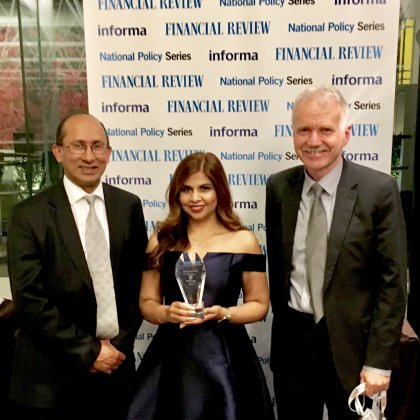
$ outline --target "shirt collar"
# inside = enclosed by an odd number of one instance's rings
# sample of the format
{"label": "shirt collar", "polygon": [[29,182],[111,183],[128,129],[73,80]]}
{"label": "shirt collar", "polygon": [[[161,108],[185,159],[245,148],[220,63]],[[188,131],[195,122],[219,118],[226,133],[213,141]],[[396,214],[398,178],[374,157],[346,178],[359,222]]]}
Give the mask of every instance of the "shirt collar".
{"label": "shirt collar", "polygon": [[[339,163],[329,172],[317,182],[319,183],[330,196],[334,195],[337,190],[338,186],[341,176],[343,168],[343,159],[340,159]],[[308,194],[310,189],[315,182],[309,175],[305,168],[305,178],[303,188],[303,193]]]}
{"label": "shirt collar", "polygon": [[[85,197],[88,194],[83,189],[74,183],[65,175],[64,175],[63,179],[64,187],[68,197],[70,204],[72,205]],[[104,200],[103,186],[101,181],[98,186],[91,194],[101,198],[103,202]]]}

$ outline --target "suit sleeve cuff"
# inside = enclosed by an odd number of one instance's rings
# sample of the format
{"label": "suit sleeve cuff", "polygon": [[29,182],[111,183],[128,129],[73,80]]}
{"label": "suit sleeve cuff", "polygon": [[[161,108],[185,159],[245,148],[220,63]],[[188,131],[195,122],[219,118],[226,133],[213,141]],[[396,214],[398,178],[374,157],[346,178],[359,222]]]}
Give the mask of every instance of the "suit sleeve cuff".
{"label": "suit sleeve cuff", "polygon": [[375,373],[379,375],[386,376],[388,377],[391,376],[391,370],[385,370],[372,367],[364,365],[363,368],[365,370]]}

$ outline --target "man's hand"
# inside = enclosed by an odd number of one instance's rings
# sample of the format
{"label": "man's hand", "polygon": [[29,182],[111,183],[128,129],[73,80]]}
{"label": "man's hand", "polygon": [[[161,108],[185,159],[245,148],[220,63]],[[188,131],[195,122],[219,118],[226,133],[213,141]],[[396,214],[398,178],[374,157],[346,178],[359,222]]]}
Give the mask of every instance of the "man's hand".
{"label": "man's hand", "polygon": [[365,392],[367,396],[372,397],[373,395],[382,391],[386,391],[389,387],[390,381],[390,376],[384,376],[368,370],[363,369],[360,374],[360,381],[365,383]]}
{"label": "man's hand", "polygon": [[94,373],[99,372],[103,372],[109,374],[111,374],[113,370],[116,370],[126,358],[124,354],[118,350],[111,344],[109,339],[101,340],[101,350],[97,358],[94,363],[90,369],[90,372]]}

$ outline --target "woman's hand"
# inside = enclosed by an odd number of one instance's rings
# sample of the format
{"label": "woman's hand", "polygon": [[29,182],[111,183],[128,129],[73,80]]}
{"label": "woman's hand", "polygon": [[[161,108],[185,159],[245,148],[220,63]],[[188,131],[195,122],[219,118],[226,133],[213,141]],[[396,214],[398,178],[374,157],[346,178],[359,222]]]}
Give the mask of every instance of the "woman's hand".
{"label": "woman's hand", "polygon": [[[204,314],[204,318],[199,317],[195,317],[195,311],[190,320],[181,323],[181,328],[190,325],[198,325],[211,320],[218,321],[222,319],[227,313],[227,309],[219,305],[214,305],[203,309]],[[186,305],[190,308],[195,308],[190,305]]]}
{"label": "woman's hand", "polygon": [[172,323],[177,323],[181,324],[181,328],[186,325],[190,324],[196,319],[195,315],[195,311],[193,306],[179,301],[173,301],[169,307],[168,314],[168,321]]}
{"label": "woman's hand", "polygon": [[214,320],[218,321],[222,319],[226,316],[228,312],[226,308],[219,305],[214,305],[210,307],[209,307],[204,310],[205,314],[205,321]]}

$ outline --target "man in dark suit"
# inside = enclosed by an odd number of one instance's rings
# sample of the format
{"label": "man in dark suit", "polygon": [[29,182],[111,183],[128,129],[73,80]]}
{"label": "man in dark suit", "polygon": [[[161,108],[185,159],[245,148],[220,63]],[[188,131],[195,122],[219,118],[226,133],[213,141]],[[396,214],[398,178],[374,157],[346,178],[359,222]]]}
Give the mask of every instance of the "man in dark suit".
{"label": "man in dark suit", "polygon": [[[322,419],[323,405],[327,405],[330,420],[358,419],[347,405],[349,394],[360,382],[366,382],[366,395],[370,396],[389,387],[391,370],[398,366],[399,344],[406,303],[406,252],[405,227],[398,189],[392,176],[346,161],[342,156],[342,152],[350,137],[349,106],[336,88],[325,86],[306,90],[296,98],[292,115],[292,124],[295,151],[304,165],[291,168],[270,176],[266,192],[266,227],[270,289],[273,314],[271,360],[279,419],[308,420]],[[324,257],[318,255],[316,262],[321,269],[319,295],[320,309],[316,305],[316,292],[311,282],[317,269],[307,265],[307,229],[314,197],[311,186],[317,182],[321,187],[321,199],[325,221],[326,236]],[[315,243],[315,252],[323,248],[321,236]]]}
{"label": "man in dark suit", "polygon": [[[69,117],[59,125],[53,152],[56,159],[63,165],[64,177],[62,181],[38,194],[17,204],[11,213],[8,234],[8,265],[13,299],[20,317],[20,327],[16,334],[16,345],[10,392],[10,397],[14,404],[13,418],[43,419],[108,418],[115,420],[123,418],[130,396],[130,386],[135,370],[134,341],[142,320],[138,306],[140,282],[147,238],[141,202],[138,196],[100,182],[111,154],[111,150],[105,128],[97,119],[89,115],[81,114]],[[89,208],[86,195],[96,196],[94,207],[104,233],[105,254],[112,267],[109,283],[115,297],[110,301],[117,312],[116,332],[110,336],[97,333],[97,307],[99,303],[87,262],[85,233]]]}

